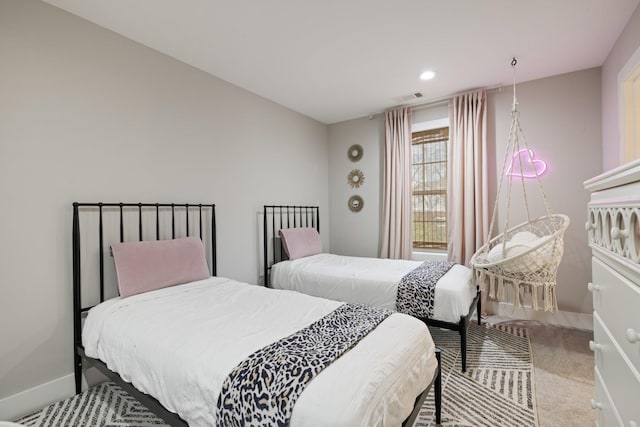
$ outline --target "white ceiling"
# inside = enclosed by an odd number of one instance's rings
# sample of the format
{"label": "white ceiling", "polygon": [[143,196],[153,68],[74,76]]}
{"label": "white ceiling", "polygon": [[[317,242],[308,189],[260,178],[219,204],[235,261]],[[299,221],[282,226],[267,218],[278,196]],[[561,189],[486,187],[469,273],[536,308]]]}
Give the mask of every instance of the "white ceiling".
{"label": "white ceiling", "polygon": [[[601,66],[640,0],[161,0],[43,0],[49,3],[275,102],[327,124],[378,113],[392,106],[438,100],[469,89],[512,84],[512,78],[511,57],[517,57],[516,78],[520,82]],[[436,79],[425,82],[418,79],[419,74],[427,68],[437,71]],[[420,101],[408,101],[404,98],[416,92],[424,94]]]}

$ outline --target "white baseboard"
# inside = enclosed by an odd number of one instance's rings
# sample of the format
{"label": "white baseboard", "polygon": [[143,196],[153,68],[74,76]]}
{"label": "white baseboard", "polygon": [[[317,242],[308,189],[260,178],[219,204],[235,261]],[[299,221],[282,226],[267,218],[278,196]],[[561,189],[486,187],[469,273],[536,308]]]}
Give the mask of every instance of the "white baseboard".
{"label": "white baseboard", "polygon": [[[75,394],[75,382],[73,373],[56,379],[0,400],[0,420],[7,421],[12,421],[41,409],[57,401],[69,398]],[[82,389],[86,390],[89,385],[94,385],[104,381],[105,377],[98,371],[94,368],[89,368],[83,372]]]}
{"label": "white baseboard", "polygon": [[12,421],[22,416],[27,415],[54,402],[67,398],[72,395],[75,387],[74,376],[75,375],[71,374],[48,382],[0,400],[0,420]]}
{"label": "white baseboard", "polygon": [[489,301],[487,311],[501,317],[505,317],[511,319],[517,319],[538,321],[538,322],[555,326],[593,331],[593,315],[591,314],[561,311],[553,312],[535,311],[530,307],[519,308],[514,310],[512,303]]}

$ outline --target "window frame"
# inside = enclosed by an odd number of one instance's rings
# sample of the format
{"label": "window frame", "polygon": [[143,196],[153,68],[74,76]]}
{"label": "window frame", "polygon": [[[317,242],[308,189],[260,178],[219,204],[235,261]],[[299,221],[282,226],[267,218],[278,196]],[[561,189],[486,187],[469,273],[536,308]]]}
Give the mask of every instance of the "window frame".
{"label": "window frame", "polygon": [[[413,200],[415,193],[413,189],[413,173],[411,182],[412,188],[411,196],[412,200],[411,204],[412,214],[412,250],[415,252],[446,252],[447,248],[446,227],[448,226],[446,216],[446,205],[445,208],[445,218],[444,222],[445,226],[445,239],[441,242],[427,242],[427,246],[416,246],[415,233],[415,225],[413,209],[414,204]],[[412,124],[412,142],[414,133],[443,128],[450,128],[448,118],[440,119],[416,123]],[[444,194],[446,201],[447,193],[446,184],[443,190],[423,190],[431,194]],[[448,154],[446,154],[445,160],[446,168],[448,173]],[[411,167],[413,170],[413,154],[412,152],[411,161]],[[449,139],[447,139],[447,151],[448,147]]]}

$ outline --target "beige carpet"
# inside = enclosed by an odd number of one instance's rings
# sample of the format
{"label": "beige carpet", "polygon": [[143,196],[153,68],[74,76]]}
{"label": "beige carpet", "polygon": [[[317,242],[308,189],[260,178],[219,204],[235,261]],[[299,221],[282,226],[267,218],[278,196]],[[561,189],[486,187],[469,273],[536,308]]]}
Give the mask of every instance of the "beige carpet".
{"label": "beige carpet", "polygon": [[492,316],[487,319],[487,323],[507,325],[528,329],[532,349],[539,427],[582,427],[595,425],[596,413],[589,405],[594,393],[594,357],[588,346],[589,340],[593,339],[593,332],[546,325],[539,322],[523,320],[511,320]]}

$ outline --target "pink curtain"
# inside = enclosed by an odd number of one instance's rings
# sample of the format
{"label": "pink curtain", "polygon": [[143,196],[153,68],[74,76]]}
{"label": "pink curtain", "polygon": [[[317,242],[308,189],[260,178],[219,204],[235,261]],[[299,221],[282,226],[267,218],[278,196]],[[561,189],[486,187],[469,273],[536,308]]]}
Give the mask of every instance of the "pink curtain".
{"label": "pink curtain", "polygon": [[484,242],[488,232],[488,191],[486,137],[486,91],[479,90],[462,94],[449,100],[450,136],[448,150],[448,177],[447,188],[448,204],[447,208],[448,244],[448,260],[467,265],[471,257]]}
{"label": "pink curtain", "polygon": [[410,259],[412,250],[411,183],[411,110],[408,106],[385,112],[385,138],[383,204],[383,220],[382,241],[380,257],[398,259]]}

